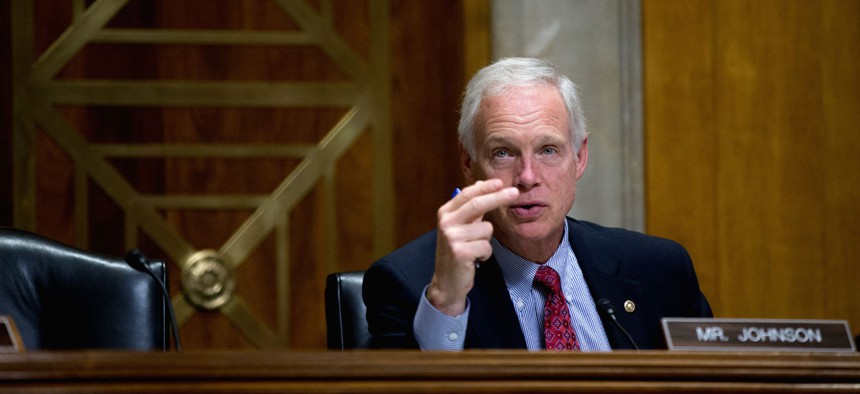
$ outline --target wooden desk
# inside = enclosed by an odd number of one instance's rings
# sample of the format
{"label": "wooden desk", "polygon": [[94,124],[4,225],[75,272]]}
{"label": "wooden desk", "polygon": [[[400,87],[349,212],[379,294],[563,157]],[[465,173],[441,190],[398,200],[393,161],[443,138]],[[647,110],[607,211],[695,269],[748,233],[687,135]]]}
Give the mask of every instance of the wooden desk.
{"label": "wooden desk", "polygon": [[181,393],[266,392],[338,392],[511,393],[600,391],[605,392],[671,391],[676,392],[860,392],[860,354],[725,353],[614,352],[610,353],[566,353],[503,351],[452,353],[395,352],[389,351],[315,352],[220,351],[216,352],[158,353],[109,352],[37,352],[18,354],[0,354],[0,392],[172,392]]}

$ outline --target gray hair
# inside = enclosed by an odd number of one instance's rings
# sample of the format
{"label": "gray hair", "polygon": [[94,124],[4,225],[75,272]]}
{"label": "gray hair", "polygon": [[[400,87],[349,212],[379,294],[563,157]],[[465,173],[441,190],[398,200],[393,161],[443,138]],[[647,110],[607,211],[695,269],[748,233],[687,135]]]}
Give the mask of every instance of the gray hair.
{"label": "gray hair", "polygon": [[586,136],[586,131],[584,114],[580,104],[576,85],[553,65],[546,60],[531,58],[504,58],[482,69],[471,79],[466,88],[460,112],[461,116],[458,128],[459,140],[471,157],[475,157],[477,148],[474,140],[475,122],[482,100],[487,97],[497,95],[512,87],[531,86],[543,84],[548,84],[557,88],[562,98],[569,117],[569,131],[577,154]]}

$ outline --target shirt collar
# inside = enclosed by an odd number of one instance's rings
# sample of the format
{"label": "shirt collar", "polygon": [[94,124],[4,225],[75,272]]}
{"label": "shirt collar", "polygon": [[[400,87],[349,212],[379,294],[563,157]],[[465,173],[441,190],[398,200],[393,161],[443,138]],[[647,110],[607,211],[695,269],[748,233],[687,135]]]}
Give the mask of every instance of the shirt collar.
{"label": "shirt collar", "polygon": [[[536,272],[540,265],[524,258],[511,251],[500,243],[494,236],[490,240],[494,256],[502,271],[504,279],[507,285],[514,288],[526,287],[531,288]],[[558,247],[546,264],[557,271],[561,277],[565,277],[567,256],[572,255],[572,250],[568,238],[568,225],[567,220],[564,220],[564,230],[562,239]]]}

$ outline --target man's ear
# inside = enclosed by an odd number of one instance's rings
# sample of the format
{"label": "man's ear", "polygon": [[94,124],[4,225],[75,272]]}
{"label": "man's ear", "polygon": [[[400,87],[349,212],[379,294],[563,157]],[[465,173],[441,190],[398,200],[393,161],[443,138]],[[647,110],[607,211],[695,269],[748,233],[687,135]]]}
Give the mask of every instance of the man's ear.
{"label": "man's ear", "polygon": [[465,148],[462,144],[459,144],[461,167],[462,171],[467,184],[472,184],[475,182],[474,165],[474,161],[473,159]]}
{"label": "man's ear", "polygon": [[588,138],[586,137],[583,141],[579,150],[577,153],[576,170],[576,179],[579,180],[584,174],[587,165],[588,157],[588,145],[587,147]]}

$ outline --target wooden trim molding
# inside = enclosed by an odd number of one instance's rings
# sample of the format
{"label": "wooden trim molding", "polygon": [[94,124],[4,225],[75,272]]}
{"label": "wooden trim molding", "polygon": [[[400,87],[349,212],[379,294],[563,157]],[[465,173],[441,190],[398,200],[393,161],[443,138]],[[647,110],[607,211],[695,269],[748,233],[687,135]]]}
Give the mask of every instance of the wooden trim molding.
{"label": "wooden trim molding", "polygon": [[680,353],[660,351],[591,353],[528,352],[524,351],[489,351],[454,353],[439,353],[408,351],[304,352],[254,352],[221,351],[217,352],[159,353],[93,352],[30,353],[0,354],[0,387],[21,391],[48,391],[61,388],[65,392],[415,392],[437,393],[466,392],[581,392],[597,390],[620,393],[643,391],[754,393],[762,392],[841,392],[860,389],[860,355],[853,353],[816,354],[757,353]]}

